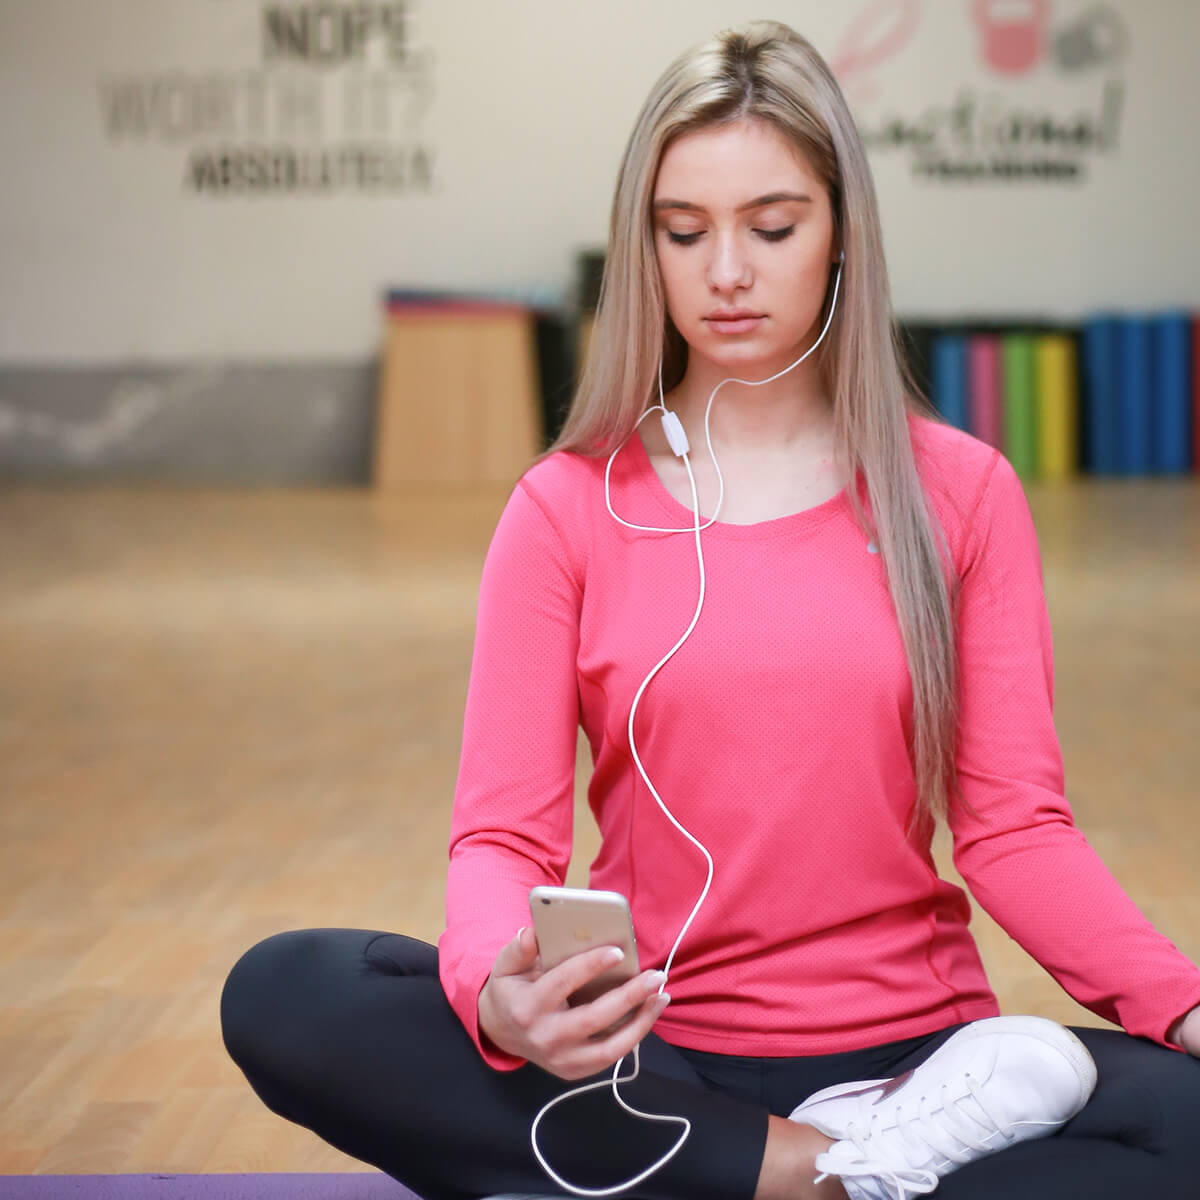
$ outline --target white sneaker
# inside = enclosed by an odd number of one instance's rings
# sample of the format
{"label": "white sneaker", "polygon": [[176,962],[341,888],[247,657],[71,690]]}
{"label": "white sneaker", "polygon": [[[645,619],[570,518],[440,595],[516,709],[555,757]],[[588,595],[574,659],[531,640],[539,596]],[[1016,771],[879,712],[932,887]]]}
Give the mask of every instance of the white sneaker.
{"label": "white sneaker", "polygon": [[792,1120],[811,1125],[836,1142],[816,1159],[818,1182],[831,1175],[839,1176],[850,1200],[903,1200],[935,1190],[942,1176],[997,1149],[1052,1134],[1082,1109],[1096,1085],[1096,1069],[1091,1056],[1077,1037],[1059,1024],[1038,1017],[1014,1016],[978,1020],[955,1033],[921,1065],[893,1079],[835,1085],[811,1096],[790,1114]]}

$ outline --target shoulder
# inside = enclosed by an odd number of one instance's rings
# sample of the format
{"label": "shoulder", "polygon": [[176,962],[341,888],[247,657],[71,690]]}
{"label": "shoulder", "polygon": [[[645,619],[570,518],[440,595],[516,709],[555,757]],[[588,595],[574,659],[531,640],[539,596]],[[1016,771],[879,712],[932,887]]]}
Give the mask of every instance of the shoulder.
{"label": "shoulder", "polygon": [[977,492],[986,482],[1002,456],[998,450],[970,434],[939,419],[910,412],[908,418],[911,440],[918,470],[927,488],[949,495]]}
{"label": "shoulder", "polygon": [[1008,461],[996,448],[941,420],[910,412],[908,419],[915,463],[922,485],[952,544],[961,545],[974,521],[983,502],[997,489],[1009,495],[1014,487],[1022,495],[1020,482]]}
{"label": "shoulder", "polygon": [[518,482],[519,486],[543,496],[566,500],[583,490],[588,490],[597,477],[603,479],[604,459],[586,456],[574,451],[559,450],[539,459],[523,473]]}
{"label": "shoulder", "polygon": [[543,562],[556,561],[580,581],[585,576],[588,553],[598,515],[604,512],[603,484],[604,461],[561,450],[538,460],[521,475],[512,490],[493,536],[489,556],[528,558]]}
{"label": "shoulder", "polygon": [[604,460],[585,456],[572,451],[558,451],[537,461],[519,478],[513,495],[522,494],[541,510],[549,521],[563,532],[591,519],[599,495],[602,504]]}

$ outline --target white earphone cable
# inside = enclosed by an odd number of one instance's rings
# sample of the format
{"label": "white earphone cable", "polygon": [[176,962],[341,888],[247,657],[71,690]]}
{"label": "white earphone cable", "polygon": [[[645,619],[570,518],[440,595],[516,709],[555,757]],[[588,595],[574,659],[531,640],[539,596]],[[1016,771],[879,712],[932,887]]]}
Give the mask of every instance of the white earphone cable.
{"label": "white earphone cable", "polygon": [[[690,1134],[691,1122],[686,1117],[645,1112],[630,1105],[621,1095],[617,1085],[634,1081],[640,1073],[640,1044],[633,1049],[633,1072],[623,1078],[618,1075],[627,1055],[616,1063],[610,1080],[595,1081],[570,1090],[552,1099],[539,1110],[531,1126],[530,1135],[533,1153],[545,1172],[560,1186],[577,1195],[591,1197],[607,1197],[636,1186],[669,1162],[682,1147]],[[683,1128],[675,1143],[665,1154],[636,1176],[619,1184],[599,1189],[581,1188],[565,1180],[549,1165],[538,1144],[537,1131],[545,1115],[559,1104],[569,1099],[603,1087],[610,1087],[618,1104],[630,1114],[647,1120],[679,1124]],[[674,942],[663,969],[664,980],[657,991],[662,994],[678,948],[709,893],[714,875],[713,859],[707,848],[674,817],[649,779],[637,751],[634,736],[634,720],[638,704],[650,681],[682,646],[695,627],[702,609],[705,591],[705,571],[701,544],[698,490],[690,462],[686,453],[682,457],[688,474],[693,502],[694,532],[699,574],[699,594],[696,608],[690,624],[676,643],[645,678],[636,693],[630,710],[628,729],[631,750],[639,773],[666,817],[703,854],[707,864],[707,876],[702,892]]]}
{"label": "white earphone cable", "polygon": [[[575,1087],[550,1100],[538,1111],[529,1130],[533,1153],[544,1171],[557,1185],[576,1195],[586,1197],[608,1197],[638,1185],[668,1163],[684,1145],[692,1129],[690,1120],[682,1116],[648,1113],[634,1108],[621,1095],[617,1084],[635,1081],[640,1073],[640,1044],[633,1048],[633,1069],[631,1075],[620,1077],[620,1070],[629,1054],[616,1062],[610,1078]],[[605,1087],[611,1088],[613,1096],[623,1110],[645,1120],[682,1125],[680,1136],[665,1154],[633,1178],[605,1188],[582,1188],[564,1179],[550,1165],[539,1147],[537,1133],[543,1118],[559,1104],[577,1096]],[[684,644],[698,623],[705,597],[706,577],[700,533],[716,521],[724,499],[724,481],[711,441],[710,414],[718,390],[727,383],[737,382],[756,387],[774,381],[799,365],[820,345],[833,319],[845,254],[840,255],[829,312],[819,337],[795,363],[763,381],[726,378],[713,390],[705,410],[704,424],[707,446],[719,483],[718,500],[712,516],[701,525],[699,495],[685,434],[681,445],[676,444],[667,419],[679,420],[666,407],[663,392],[661,355],[658,370],[659,403],[644,410],[635,425],[634,432],[651,412],[662,411],[665,435],[687,470],[692,500],[693,518],[692,526],[675,528],[646,527],[626,521],[615,512],[611,504],[610,477],[613,462],[628,438],[611,453],[605,468],[605,501],[610,515],[624,527],[644,532],[663,533],[691,532],[694,536],[699,578],[699,590],[695,613],[681,637],[645,678],[635,693],[628,720],[628,738],[635,766],[660,809],[676,829],[703,854],[707,865],[706,881],[698,899],[674,941],[663,968],[664,979],[657,992],[665,990],[678,948],[709,894],[714,878],[714,863],[710,852],[669,810],[647,774],[636,747],[633,724],[639,702],[652,679]]]}

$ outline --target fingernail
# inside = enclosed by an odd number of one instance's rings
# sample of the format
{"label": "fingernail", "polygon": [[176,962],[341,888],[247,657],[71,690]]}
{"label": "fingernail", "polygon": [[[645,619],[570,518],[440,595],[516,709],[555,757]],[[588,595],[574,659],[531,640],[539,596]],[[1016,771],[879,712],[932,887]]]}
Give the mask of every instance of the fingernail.
{"label": "fingernail", "polygon": [[669,994],[664,992],[657,997],[656,1004],[659,1012],[663,1011],[671,1003],[671,998]]}
{"label": "fingernail", "polygon": [[622,961],[624,957],[622,949],[614,946],[609,948],[604,958],[605,964],[614,965]]}
{"label": "fingernail", "polygon": [[656,970],[648,974],[646,979],[647,985],[655,989],[660,987],[666,982],[666,973],[660,970]]}

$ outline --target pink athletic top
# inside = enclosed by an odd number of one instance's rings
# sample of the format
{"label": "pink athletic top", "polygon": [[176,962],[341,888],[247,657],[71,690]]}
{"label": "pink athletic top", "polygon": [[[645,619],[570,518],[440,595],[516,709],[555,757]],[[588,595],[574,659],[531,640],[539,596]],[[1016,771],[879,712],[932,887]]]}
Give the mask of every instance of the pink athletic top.
{"label": "pink athletic top", "polygon": [[[698,626],[650,685],[637,710],[638,753],[665,803],[716,860],[713,889],[681,946],[667,986],[673,1001],[654,1028],[666,1041],[701,1050],[751,1056],[794,1056],[850,1051],[998,1013],[970,931],[967,896],[935,873],[928,828],[906,837],[914,805],[910,677],[879,554],[872,553],[843,493],[815,508],[751,525],[715,524],[702,533],[708,590]],[[595,760],[588,798],[603,839],[589,882],[630,898],[642,967],[661,966],[706,879],[704,858],[668,823],[637,773],[626,741],[629,708],[639,683],[686,629],[697,603],[698,575],[693,535],[635,532],[616,523],[604,505],[604,461],[561,452],[537,464],[518,482],[499,523],[485,562],[451,834],[446,929],[439,941],[442,986],[478,1045],[477,998],[499,948],[529,921],[528,889],[563,882],[571,850],[576,729],[582,724]],[[955,863],[981,905],[1083,1005],[1132,1032],[1162,1042],[1171,1023],[1200,1001],[1200,972],[1141,915],[1073,824],[1052,715],[1053,657],[1036,534],[1020,481],[1000,452],[950,427],[912,414],[909,419],[919,472],[944,528],[963,590],[958,625],[961,672],[960,784],[976,815],[952,811]],[[686,528],[693,515],[665,489],[636,435],[612,465],[612,506],[628,522]],[[522,1061],[480,1044],[492,1066],[510,1069]]]}

